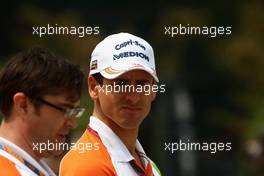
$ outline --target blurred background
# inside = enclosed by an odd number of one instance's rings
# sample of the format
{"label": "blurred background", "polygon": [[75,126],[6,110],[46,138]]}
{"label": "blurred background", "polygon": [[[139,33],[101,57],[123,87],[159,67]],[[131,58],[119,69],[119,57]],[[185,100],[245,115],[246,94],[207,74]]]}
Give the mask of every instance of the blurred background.
{"label": "blurred background", "polygon": [[[166,84],[166,92],[158,94],[157,98],[153,104],[151,112],[141,126],[139,138],[149,156],[159,167],[163,175],[170,176],[223,176],[257,176],[264,175],[264,63],[264,4],[263,0],[217,1],[196,0],[180,1],[167,0],[147,1],[116,1],[112,2],[92,1],[31,1],[15,2],[10,1],[1,7],[0,13],[1,27],[0,67],[17,52],[35,46],[43,46],[55,52],[65,56],[73,62],[80,65],[83,71],[87,74],[91,52],[95,46],[108,35],[122,31],[132,33],[145,39],[153,46],[155,54],[157,71],[161,84]],[[194,26],[232,26],[232,35],[220,35],[213,38],[208,35],[177,35],[172,38],[165,34],[164,26],[180,26],[178,24]],[[173,154],[165,150],[165,143],[183,141],[188,139],[192,142],[232,142],[232,151],[219,151],[213,154],[208,151],[175,151]],[[100,34],[81,37],[77,35],[47,35],[40,37],[33,34],[32,26],[48,26],[46,24],[62,26],[99,26]],[[79,127],[71,133],[70,141],[76,140],[84,131],[88,122],[92,107],[91,101],[87,94],[87,88],[85,84],[81,103],[87,110],[85,115],[79,119]],[[56,171],[60,157],[47,160]]]}

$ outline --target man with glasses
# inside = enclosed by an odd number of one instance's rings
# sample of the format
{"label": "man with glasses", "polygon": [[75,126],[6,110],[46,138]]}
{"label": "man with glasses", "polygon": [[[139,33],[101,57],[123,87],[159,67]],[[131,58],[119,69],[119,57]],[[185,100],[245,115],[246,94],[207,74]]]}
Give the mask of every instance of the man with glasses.
{"label": "man with glasses", "polygon": [[160,174],[153,161],[148,158],[137,138],[140,125],[150,111],[152,102],[155,98],[156,94],[154,90],[158,81],[156,73],[154,55],[152,47],[143,39],[127,33],[120,33],[118,34],[110,35],[97,45],[92,54],[88,79],[89,94],[93,101],[94,105],[93,113],[86,131],[84,133],[78,142],[81,143],[98,143],[99,147],[92,150],[88,150],[84,153],[80,153],[76,150],[72,150],[65,155],[61,162],[60,171],[60,176],[85,176],[89,175],[96,176],[159,176]]}
{"label": "man with glasses", "polygon": [[65,117],[69,118],[74,117],[78,118],[78,117],[82,116],[83,112],[84,114],[85,109],[83,108],[64,108],[53,104],[39,97],[35,97],[36,100],[51,107],[56,109],[64,113],[65,113]]}
{"label": "man with glasses", "polygon": [[44,161],[40,159],[51,156],[58,156],[64,151],[59,148],[51,149],[46,144],[51,143],[54,145],[65,142],[66,137],[71,129],[76,127],[76,117],[81,116],[84,111],[80,106],[80,98],[82,89],[83,75],[78,66],[70,63],[66,60],[57,56],[45,49],[41,48],[33,48],[26,51],[21,52],[9,60],[5,66],[1,69],[0,76],[0,107],[3,117],[0,129],[0,175],[12,176],[16,176],[20,175],[25,176],[55,176],[55,174]]}

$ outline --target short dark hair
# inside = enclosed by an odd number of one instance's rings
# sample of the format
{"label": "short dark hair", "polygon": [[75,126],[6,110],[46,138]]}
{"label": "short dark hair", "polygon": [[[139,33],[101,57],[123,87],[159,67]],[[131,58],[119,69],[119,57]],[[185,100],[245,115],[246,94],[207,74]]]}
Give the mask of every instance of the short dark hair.
{"label": "short dark hair", "polygon": [[93,76],[99,85],[102,86],[103,84],[103,79],[104,77],[100,74],[102,73],[96,73],[90,76]]}
{"label": "short dark hair", "polygon": [[42,97],[48,95],[52,95],[66,93],[68,99],[72,101],[77,101],[81,96],[83,80],[84,76],[78,65],[72,64],[65,59],[61,57],[55,55],[51,52],[46,49],[37,47],[21,52],[9,60],[1,70],[0,75],[0,109],[6,119],[10,115],[13,104],[13,97],[15,93],[20,92],[24,93],[33,101],[35,96]]}

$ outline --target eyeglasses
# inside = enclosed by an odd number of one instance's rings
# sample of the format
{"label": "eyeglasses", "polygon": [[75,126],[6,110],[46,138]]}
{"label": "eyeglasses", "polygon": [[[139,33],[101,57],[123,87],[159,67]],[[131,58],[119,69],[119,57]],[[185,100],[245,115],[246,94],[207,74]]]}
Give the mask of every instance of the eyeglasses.
{"label": "eyeglasses", "polygon": [[64,108],[53,104],[39,97],[35,97],[36,100],[44,104],[49,106],[62,112],[64,112],[64,116],[68,118],[72,117],[76,117],[77,118],[83,115],[83,114],[85,110],[84,108]]}

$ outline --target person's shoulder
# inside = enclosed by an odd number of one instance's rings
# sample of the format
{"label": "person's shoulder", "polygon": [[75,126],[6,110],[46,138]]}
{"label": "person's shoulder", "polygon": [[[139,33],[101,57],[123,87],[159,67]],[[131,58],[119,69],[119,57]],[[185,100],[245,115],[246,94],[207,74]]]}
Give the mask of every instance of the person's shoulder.
{"label": "person's shoulder", "polygon": [[19,176],[20,175],[19,171],[16,168],[15,164],[3,156],[0,155],[0,175],[16,176]]}
{"label": "person's shoulder", "polygon": [[76,143],[72,143],[71,146],[70,151],[68,151],[61,161],[66,162],[76,162],[74,161],[80,162],[84,161],[85,162],[89,162],[89,160],[94,160],[94,158],[101,158],[106,159],[111,157],[106,156],[109,155],[105,147],[101,141],[93,136],[92,137],[89,133],[85,132],[82,136]]}
{"label": "person's shoulder", "polygon": [[114,175],[116,174],[112,174],[115,172],[112,164],[111,158],[105,147],[100,140],[96,137],[92,135],[87,132],[81,137],[75,145],[63,158],[60,164],[60,175],[67,176],[80,175],[103,175],[101,176],[108,175]]}
{"label": "person's shoulder", "polygon": [[73,158],[69,157],[71,158],[63,158],[62,162],[61,160],[60,171],[60,176],[84,176],[88,175],[101,176],[112,176],[116,175],[115,172],[114,168],[110,160],[104,160],[106,159],[99,157],[91,157],[84,159]]}
{"label": "person's shoulder", "polygon": [[99,148],[98,150],[94,151],[89,151],[81,152],[77,150],[72,150],[67,153],[63,158],[61,161],[61,166],[69,167],[73,167],[74,166],[79,168],[81,167],[94,166],[92,167],[101,166],[105,166],[109,165],[110,162],[111,164],[111,159],[108,153],[106,153],[103,149]]}

